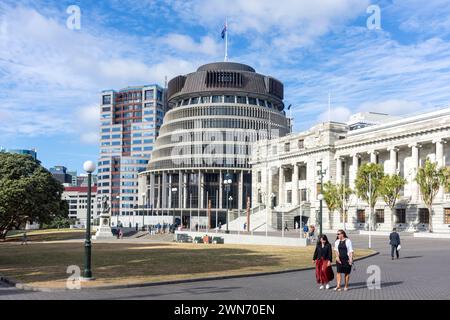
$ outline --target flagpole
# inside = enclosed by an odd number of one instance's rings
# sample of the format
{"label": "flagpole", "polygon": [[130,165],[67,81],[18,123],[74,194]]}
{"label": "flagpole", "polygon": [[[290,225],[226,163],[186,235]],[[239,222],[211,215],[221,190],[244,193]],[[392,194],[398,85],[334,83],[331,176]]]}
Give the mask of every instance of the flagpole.
{"label": "flagpole", "polygon": [[225,28],[225,57],[224,61],[227,62],[228,60],[228,32],[227,19],[226,17]]}

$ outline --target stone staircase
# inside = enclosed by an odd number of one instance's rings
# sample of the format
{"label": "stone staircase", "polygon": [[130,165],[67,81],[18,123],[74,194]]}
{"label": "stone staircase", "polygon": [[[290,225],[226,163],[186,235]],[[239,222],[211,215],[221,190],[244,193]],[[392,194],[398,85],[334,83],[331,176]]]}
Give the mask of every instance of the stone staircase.
{"label": "stone staircase", "polygon": [[[259,207],[252,208],[250,214],[250,231],[265,231],[266,227],[266,209],[262,206],[257,206]],[[231,231],[244,231],[244,225],[247,221],[247,215],[245,214],[231,221],[230,222],[228,228]],[[225,230],[227,228],[226,224],[222,226],[222,230]],[[274,229],[269,226],[269,231],[273,231]],[[270,217],[267,219],[270,221]]]}

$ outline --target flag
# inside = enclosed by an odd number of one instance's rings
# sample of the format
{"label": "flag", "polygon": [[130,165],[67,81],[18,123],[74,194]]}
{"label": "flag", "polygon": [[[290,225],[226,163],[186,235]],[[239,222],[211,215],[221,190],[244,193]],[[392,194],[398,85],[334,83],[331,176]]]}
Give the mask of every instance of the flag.
{"label": "flag", "polygon": [[287,109],[288,110],[290,110],[292,106],[292,104],[290,104]]}
{"label": "flag", "polygon": [[227,25],[226,23],[221,33],[222,40],[223,38],[224,40],[227,30]]}

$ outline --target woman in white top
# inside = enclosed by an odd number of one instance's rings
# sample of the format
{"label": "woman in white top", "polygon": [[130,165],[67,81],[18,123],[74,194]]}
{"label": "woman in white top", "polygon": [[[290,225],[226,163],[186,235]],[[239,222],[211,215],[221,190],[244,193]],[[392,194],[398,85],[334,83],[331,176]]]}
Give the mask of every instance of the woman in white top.
{"label": "woman in white top", "polygon": [[353,263],[353,250],[352,243],[343,230],[338,230],[337,235],[337,239],[335,242],[334,249],[336,253],[337,278],[337,287],[333,290],[337,291],[341,291],[341,274],[345,274],[345,284],[344,291],[348,290],[349,279]]}

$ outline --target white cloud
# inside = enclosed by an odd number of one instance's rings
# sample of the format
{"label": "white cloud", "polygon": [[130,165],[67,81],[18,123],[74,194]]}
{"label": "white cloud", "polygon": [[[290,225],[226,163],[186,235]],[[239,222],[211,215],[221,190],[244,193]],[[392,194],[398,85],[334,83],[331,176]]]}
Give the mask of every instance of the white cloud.
{"label": "white cloud", "polygon": [[281,0],[277,1],[269,0],[200,0],[196,1],[171,1],[171,5],[184,21],[189,21],[196,24],[201,24],[216,28],[221,27],[228,16],[229,34],[245,35],[253,42],[256,37],[270,41],[272,45],[277,45],[277,50],[285,50],[289,48],[295,48],[311,42],[315,39],[339,27],[346,22],[365,12],[369,4],[369,0],[323,0],[319,2],[307,0]]}
{"label": "white cloud", "polygon": [[329,122],[327,121],[341,122],[346,123],[349,119],[349,118],[353,112],[349,109],[345,107],[332,107],[334,108],[330,108],[330,112],[327,111],[320,114],[317,118],[317,122]]}
{"label": "white cloud", "polygon": [[209,36],[205,36],[201,38],[199,42],[197,42],[187,35],[171,33],[165,36],[160,39],[161,43],[170,47],[183,53],[192,53],[203,54],[209,56],[217,56],[222,48],[222,45],[216,42],[213,38]]}
{"label": "white cloud", "polygon": [[425,106],[420,103],[421,102],[403,100],[395,99],[391,99],[393,100],[388,100],[376,102],[366,102],[362,104],[358,107],[358,111],[362,112],[366,111],[370,112],[374,112],[385,113],[391,115],[408,115],[425,109]]}

